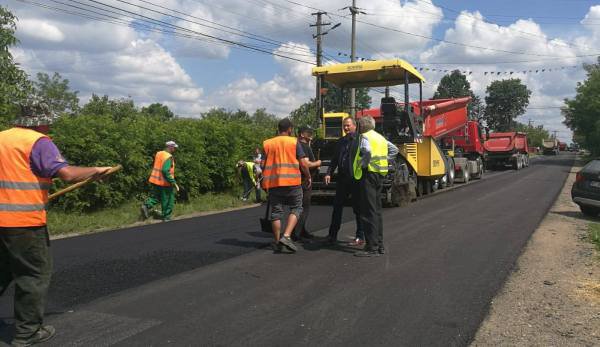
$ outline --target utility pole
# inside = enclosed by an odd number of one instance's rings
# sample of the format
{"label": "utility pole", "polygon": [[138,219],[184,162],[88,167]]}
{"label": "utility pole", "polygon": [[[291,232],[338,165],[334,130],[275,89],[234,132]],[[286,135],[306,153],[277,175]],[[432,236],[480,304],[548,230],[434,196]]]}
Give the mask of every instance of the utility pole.
{"label": "utility pole", "polygon": [[[317,67],[322,66],[322,36],[324,35],[321,30],[322,26],[327,26],[332,24],[330,23],[322,23],[322,15],[327,13],[319,11],[311,14],[317,16],[316,24],[311,24],[310,27],[316,27],[316,33],[313,37],[316,41],[317,48],[316,61]],[[321,76],[317,75],[316,78],[316,83],[315,106],[316,114],[319,127],[321,125],[322,117],[321,113],[322,111],[321,81]]]}
{"label": "utility pole", "polygon": [[[359,12],[356,6],[356,0],[352,0],[352,6],[349,8],[352,16],[352,21],[351,44],[351,62],[355,62],[356,58],[356,16]],[[351,88],[350,93],[350,112],[352,117],[355,117],[356,113],[355,88]]]}
{"label": "utility pole", "polygon": [[[311,14],[317,16],[316,24],[311,24],[310,27],[316,27],[317,32],[313,36],[314,39],[316,39],[317,50],[316,59],[316,63],[317,67],[322,66],[322,37],[332,30],[336,28],[342,24],[338,23],[328,30],[323,32],[321,27],[331,25],[331,23],[322,23],[322,15],[327,15],[327,12],[323,12],[319,11]],[[321,76],[317,75],[316,78],[316,84],[315,105],[316,115],[319,128],[321,126],[323,106],[321,90],[322,88],[322,81]]]}

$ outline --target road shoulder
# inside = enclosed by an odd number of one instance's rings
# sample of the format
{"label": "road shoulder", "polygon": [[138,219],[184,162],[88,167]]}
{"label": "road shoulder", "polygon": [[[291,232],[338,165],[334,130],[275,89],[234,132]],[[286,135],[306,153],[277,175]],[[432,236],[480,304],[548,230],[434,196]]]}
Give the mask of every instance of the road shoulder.
{"label": "road shoulder", "polygon": [[574,345],[587,346],[600,345],[600,255],[587,239],[589,222],[580,212],[578,206],[571,201],[570,192],[576,173],[580,168],[577,164],[572,168],[557,200],[532,237],[518,260],[514,271],[498,294],[492,301],[488,315],[480,327],[471,346],[503,345],[530,346]]}

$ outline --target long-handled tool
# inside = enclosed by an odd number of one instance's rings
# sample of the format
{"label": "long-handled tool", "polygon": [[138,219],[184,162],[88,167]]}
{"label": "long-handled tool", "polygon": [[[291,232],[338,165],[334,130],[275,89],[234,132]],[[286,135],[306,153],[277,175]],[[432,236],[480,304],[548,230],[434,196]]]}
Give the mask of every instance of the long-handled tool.
{"label": "long-handled tool", "polygon": [[[71,185],[65,188],[50,195],[49,195],[48,199],[51,200],[55,199],[57,197],[65,194],[81,187],[95,180],[96,179],[94,179],[90,177],[85,180]],[[122,169],[122,165],[118,165],[111,168],[102,175],[102,178],[109,176]]]}

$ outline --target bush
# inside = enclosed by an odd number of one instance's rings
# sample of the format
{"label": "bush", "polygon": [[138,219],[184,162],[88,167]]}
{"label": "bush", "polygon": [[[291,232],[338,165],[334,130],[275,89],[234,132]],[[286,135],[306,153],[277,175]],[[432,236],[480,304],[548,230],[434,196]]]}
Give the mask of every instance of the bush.
{"label": "bush", "polygon": [[[94,183],[60,197],[52,203],[52,208],[73,211],[89,211],[107,207],[116,207],[132,199],[142,199],[150,189],[147,180],[151,170],[155,153],[164,148],[164,143],[169,140],[177,141],[179,148],[175,154],[177,182],[193,197],[210,191],[219,192],[231,189],[235,183],[235,163],[241,159],[249,159],[265,138],[274,134],[277,119],[259,110],[251,116],[241,110],[235,113],[219,110],[213,110],[200,119],[189,119],[179,118],[167,119],[142,113],[131,107],[131,100],[113,101],[96,99],[94,108],[84,106],[81,115],[62,117],[52,125],[51,136],[70,165],[87,166],[104,166],[123,165],[123,169],[105,183]],[[56,181],[53,190],[63,188],[66,184]],[[109,111],[119,109],[118,115]],[[98,106],[99,101],[110,108],[102,106]]]}

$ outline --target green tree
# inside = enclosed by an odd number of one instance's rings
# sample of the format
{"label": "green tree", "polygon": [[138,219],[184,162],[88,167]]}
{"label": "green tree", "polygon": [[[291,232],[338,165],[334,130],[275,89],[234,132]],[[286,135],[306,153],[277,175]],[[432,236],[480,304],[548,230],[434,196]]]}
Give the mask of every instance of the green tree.
{"label": "green tree", "polygon": [[174,116],[174,114],[167,106],[160,103],[154,103],[146,107],[142,107],[141,112],[143,114],[163,120],[171,120]]}
{"label": "green tree", "polygon": [[290,113],[290,118],[295,126],[309,125],[314,128],[318,127],[319,122],[317,118],[317,113],[315,109],[315,103],[313,98],[308,102],[303,104],[299,107]]}
{"label": "green tree", "polygon": [[111,99],[106,95],[100,97],[94,93],[90,100],[83,107],[80,113],[83,115],[100,116],[107,115],[111,116],[114,120],[119,121],[129,117],[133,117],[139,115],[139,111],[135,106],[133,101],[129,98]]}
{"label": "green tree", "polygon": [[565,99],[565,105],[562,109],[562,113],[565,118],[564,122],[574,133],[574,137],[579,145],[587,149],[594,155],[600,155],[600,118],[599,114],[600,104],[600,58],[598,58],[597,64],[585,64],[584,68],[587,74],[586,81],[577,83],[576,94],[573,99]]}
{"label": "green tree", "polygon": [[457,98],[470,96],[472,100],[468,107],[469,119],[475,120],[480,119],[483,115],[483,106],[480,98],[472,92],[468,78],[458,70],[454,70],[449,74],[445,75],[441,80],[433,97],[434,99]]}
{"label": "green tree", "polygon": [[39,72],[37,76],[38,81],[34,82],[33,93],[47,104],[52,112],[58,115],[65,112],[72,113],[79,111],[79,104],[78,91],[71,91],[69,85],[69,79],[63,79],[59,73],[55,72],[52,77],[45,73]]}
{"label": "green tree", "polygon": [[24,101],[30,93],[31,89],[31,84],[26,73],[18,67],[18,63],[15,62],[9,50],[10,47],[15,46],[18,42],[15,36],[17,18],[5,7],[0,6],[0,130],[9,126],[10,122],[18,112],[18,103]]}
{"label": "green tree", "polygon": [[517,122],[515,124],[515,130],[520,132],[524,132],[527,134],[527,138],[529,146],[540,147],[542,146],[542,141],[550,137],[549,133],[541,124],[535,127]]}
{"label": "green tree", "polygon": [[[350,88],[344,89],[342,94],[341,89],[334,85],[324,81],[323,86],[327,91],[323,98],[323,103],[325,112],[348,112],[350,105]],[[372,100],[369,94],[369,88],[356,88],[355,97],[356,106],[357,110],[367,109],[371,107]]]}
{"label": "green tree", "polygon": [[529,102],[529,98],[532,92],[522,83],[520,79],[507,79],[509,80],[494,81],[486,89],[487,95],[485,98],[486,105],[483,118],[485,119],[489,128],[496,131],[505,131],[512,130],[515,125],[515,119],[520,115],[524,114]]}

